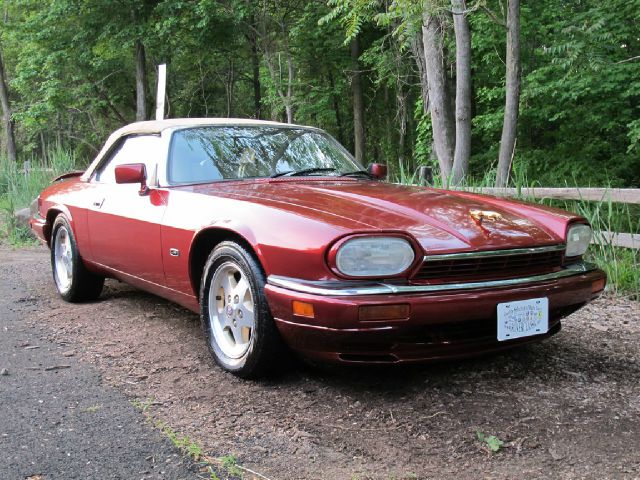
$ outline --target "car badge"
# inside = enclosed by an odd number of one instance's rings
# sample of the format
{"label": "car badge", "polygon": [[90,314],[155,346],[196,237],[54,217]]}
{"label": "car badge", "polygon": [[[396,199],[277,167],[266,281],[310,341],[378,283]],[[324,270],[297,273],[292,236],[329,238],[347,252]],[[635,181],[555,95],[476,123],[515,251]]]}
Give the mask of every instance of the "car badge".
{"label": "car badge", "polygon": [[471,217],[478,226],[482,226],[483,221],[494,221],[499,220],[503,218],[501,214],[497,212],[493,211],[473,209],[468,211]]}

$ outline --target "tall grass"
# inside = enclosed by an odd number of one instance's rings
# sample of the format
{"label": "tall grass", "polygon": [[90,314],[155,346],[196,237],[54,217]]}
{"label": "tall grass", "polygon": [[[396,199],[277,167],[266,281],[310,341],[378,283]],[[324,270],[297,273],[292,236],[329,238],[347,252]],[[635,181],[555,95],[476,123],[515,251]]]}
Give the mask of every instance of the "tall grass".
{"label": "tall grass", "polygon": [[52,179],[61,174],[76,169],[76,158],[71,152],[61,149],[54,149],[47,154],[48,160],[43,162],[36,159],[30,161],[30,169],[28,173],[24,172],[23,165],[19,165],[4,158],[0,158],[0,195],[6,195],[10,197],[17,209],[23,208],[29,205],[33,199],[37,197],[40,191],[50,183]]}
{"label": "tall grass", "polygon": [[75,169],[77,164],[75,156],[71,152],[61,149],[53,149],[47,155],[48,161],[31,160],[29,172],[25,172],[23,165],[8,161],[5,157],[0,157],[0,214],[5,227],[0,237],[5,237],[13,244],[19,244],[29,241],[29,230],[16,224],[15,217],[15,212],[30,205],[38,195],[56,176]]}
{"label": "tall grass", "polygon": [[607,200],[599,202],[585,201],[545,202],[577,213],[588,219],[594,231],[594,241],[586,255],[588,259],[598,264],[600,268],[607,272],[610,290],[628,294],[636,298],[640,298],[640,250],[624,248],[614,246],[601,232],[612,232],[640,234],[640,206],[612,202]]}
{"label": "tall grass", "polygon": [[388,165],[389,170],[388,175],[388,180],[393,183],[408,185],[418,184],[419,180],[417,170],[412,170],[411,167],[401,160],[400,160],[397,165]]}

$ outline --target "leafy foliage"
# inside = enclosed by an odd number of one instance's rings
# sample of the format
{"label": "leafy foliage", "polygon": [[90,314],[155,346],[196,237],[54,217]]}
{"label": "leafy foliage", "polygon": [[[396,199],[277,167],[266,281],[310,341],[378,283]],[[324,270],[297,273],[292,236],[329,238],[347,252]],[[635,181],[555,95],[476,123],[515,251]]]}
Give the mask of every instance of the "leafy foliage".
{"label": "leafy foliage", "polygon": [[[424,115],[418,70],[414,56],[424,12],[450,19],[450,2],[443,0],[328,0],[324,2],[285,0],[15,0],[7,2],[5,20],[0,36],[9,83],[21,160],[44,155],[51,148],[70,150],[85,162],[95,154],[110,131],[135,119],[135,44],[142,41],[147,52],[148,104],[153,102],[156,64],[168,63],[168,116],[228,116],[284,119],[288,100],[296,123],[317,125],[330,131],[349,148],[353,147],[352,67],[348,44],[356,36],[360,42],[365,111],[367,161],[385,161],[393,171],[411,174],[418,165],[433,164],[429,116]],[[628,186],[640,186],[640,0],[580,1],[541,0],[521,6],[523,80],[515,168],[531,181],[550,186],[566,184]],[[471,173],[477,181],[496,166],[504,106],[505,0],[467,1],[472,34],[473,127]],[[449,23],[444,22],[446,61],[451,63],[453,47]],[[289,59],[293,67],[290,83],[286,67]],[[290,86],[289,98],[283,100],[282,90]]]}
{"label": "leafy foliage", "polygon": [[[640,2],[566,2],[544,1],[526,4],[522,11],[523,81],[518,142],[515,161],[525,168],[528,177],[548,186],[578,183],[598,185],[611,183],[615,186],[640,184],[640,171],[637,118],[640,114],[640,62],[627,60],[640,52],[637,33],[640,10]],[[475,78],[477,101],[475,118],[474,163],[476,174],[483,172],[495,156],[498,140],[504,88],[499,72],[502,68],[504,46],[501,33],[491,29],[491,35],[474,35],[474,50],[478,64]],[[493,22],[487,16],[473,16],[473,30],[487,31]],[[489,146],[483,154],[477,146]]]}

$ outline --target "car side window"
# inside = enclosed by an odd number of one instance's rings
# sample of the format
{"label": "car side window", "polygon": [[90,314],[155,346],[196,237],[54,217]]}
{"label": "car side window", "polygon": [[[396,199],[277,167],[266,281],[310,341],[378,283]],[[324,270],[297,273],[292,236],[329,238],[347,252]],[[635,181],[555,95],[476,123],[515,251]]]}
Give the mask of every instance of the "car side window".
{"label": "car side window", "polygon": [[138,135],[128,137],[122,141],[115,151],[111,153],[110,159],[97,170],[94,177],[95,181],[102,183],[115,183],[115,168],[119,165],[134,163],[145,163],[148,178],[153,174],[159,159],[161,144],[161,140],[159,136],[151,135]]}

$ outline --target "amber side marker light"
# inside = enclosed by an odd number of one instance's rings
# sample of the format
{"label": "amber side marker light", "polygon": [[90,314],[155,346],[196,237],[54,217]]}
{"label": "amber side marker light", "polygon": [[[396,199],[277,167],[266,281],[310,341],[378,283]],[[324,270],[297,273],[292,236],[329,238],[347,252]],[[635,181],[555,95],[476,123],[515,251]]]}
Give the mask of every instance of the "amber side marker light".
{"label": "amber side marker light", "polygon": [[600,279],[593,282],[592,281],[591,291],[592,293],[596,293],[600,292],[605,289],[606,284],[606,280],[604,279]]}
{"label": "amber side marker light", "polygon": [[359,320],[362,321],[397,320],[408,319],[410,312],[410,304],[392,304],[390,305],[375,305],[359,306]]}
{"label": "amber side marker light", "polygon": [[314,318],[314,309],[313,304],[305,302],[294,300],[292,304],[293,313],[296,315],[310,318]]}

